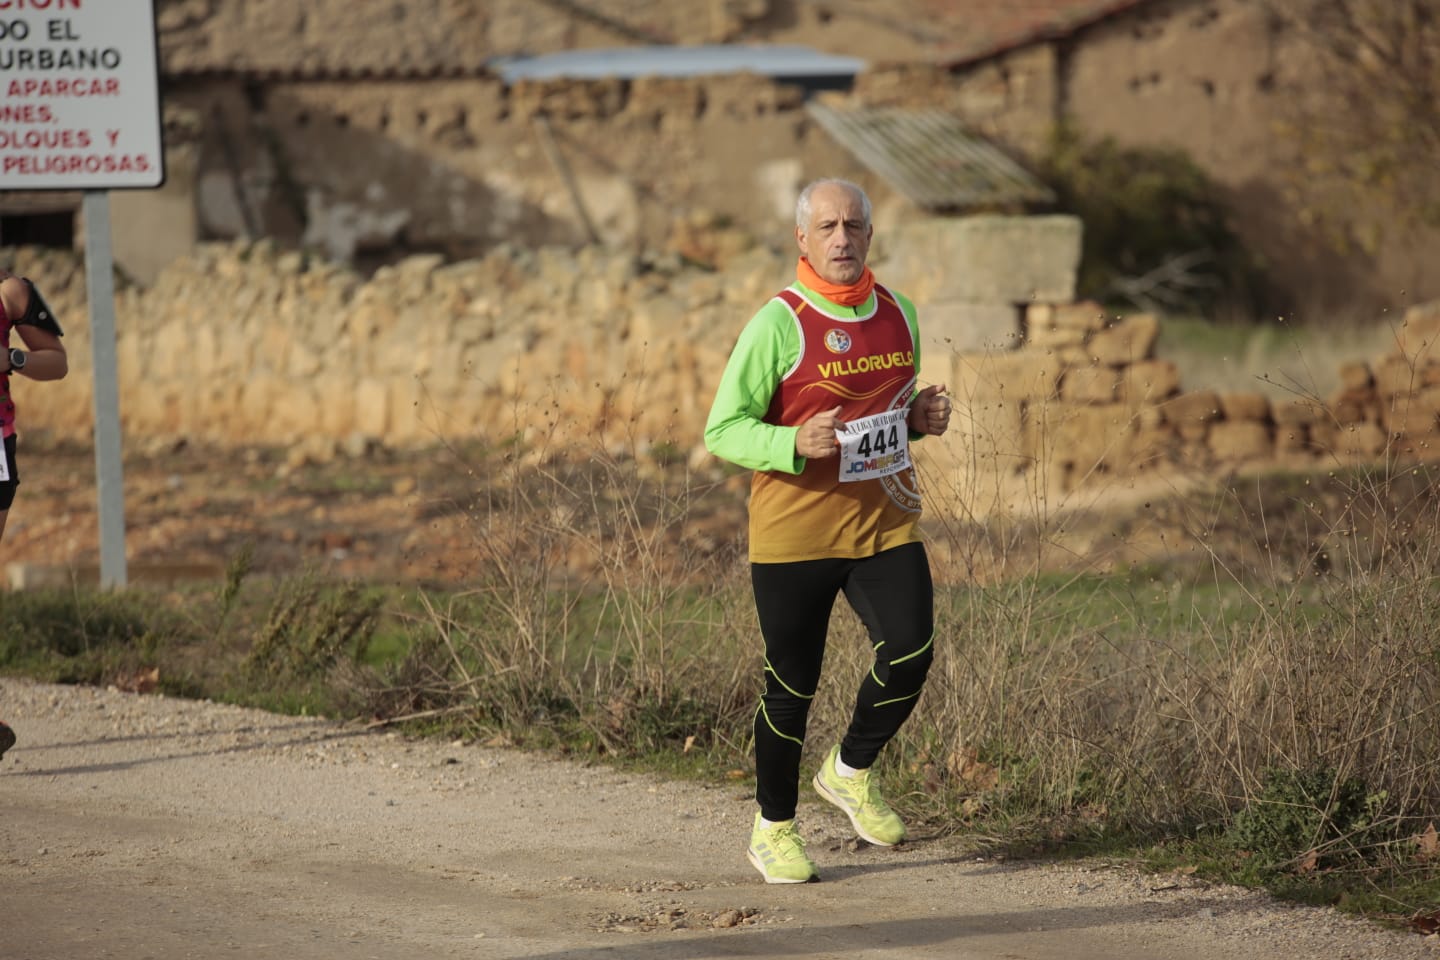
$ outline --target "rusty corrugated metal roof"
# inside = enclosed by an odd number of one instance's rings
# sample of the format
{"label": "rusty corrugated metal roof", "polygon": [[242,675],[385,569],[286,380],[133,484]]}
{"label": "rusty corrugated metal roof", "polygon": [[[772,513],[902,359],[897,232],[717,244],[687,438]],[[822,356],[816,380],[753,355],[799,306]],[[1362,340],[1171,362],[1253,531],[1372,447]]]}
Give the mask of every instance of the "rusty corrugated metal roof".
{"label": "rusty corrugated metal roof", "polygon": [[951,212],[969,209],[1052,204],[1057,198],[1049,188],[994,145],[968,131],[955,115],[937,108],[839,108],[816,100],[806,104],[810,114],[835,140],[852,151],[859,160],[917,205],[933,212]]}

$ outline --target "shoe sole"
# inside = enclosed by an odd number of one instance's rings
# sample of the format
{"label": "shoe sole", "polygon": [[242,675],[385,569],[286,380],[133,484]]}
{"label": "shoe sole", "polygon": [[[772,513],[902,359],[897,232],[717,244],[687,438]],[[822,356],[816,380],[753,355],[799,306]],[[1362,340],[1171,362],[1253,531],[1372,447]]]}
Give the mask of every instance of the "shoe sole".
{"label": "shoe sole", "polygon": [[0,759],[16,743],[16,737],[12,730],[6,725],[0,724]]}
{"label": "shoe sole", "polygon": [[747,849],[747,859],[761,874],[766,884],[793,884],[819,882],[819,874],[812,873],[810,877],[805,879],[796,879],[773,877],[765,870],[759,859],[752,850]]}
{"label": "shoe sole", "polygon": [[860,824],[845,802],[831,791],[823,781],[818,771],[812,781],[812,785],[820,796],[842,811],[850,821],[855,832],[860,838],[873,845],[883,847],[894,847],[898,842],[889,842],[877,839],[869,834]]}

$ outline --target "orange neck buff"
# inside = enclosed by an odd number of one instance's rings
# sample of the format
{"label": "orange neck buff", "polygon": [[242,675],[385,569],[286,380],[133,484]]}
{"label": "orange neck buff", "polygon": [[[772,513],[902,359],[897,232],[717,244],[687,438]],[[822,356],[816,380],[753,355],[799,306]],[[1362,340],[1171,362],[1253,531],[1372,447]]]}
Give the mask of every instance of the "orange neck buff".
{"label": "orange neck buff", "polygon": [[866,266],[858,280],[850,284],[836,284],[822,278],[814,269],[806,257],[800,256],[797,265],[796,278],[802,285],[834,303],[852,307],[861,305],[869,299],[875,284],[875,278],[870,268]]}

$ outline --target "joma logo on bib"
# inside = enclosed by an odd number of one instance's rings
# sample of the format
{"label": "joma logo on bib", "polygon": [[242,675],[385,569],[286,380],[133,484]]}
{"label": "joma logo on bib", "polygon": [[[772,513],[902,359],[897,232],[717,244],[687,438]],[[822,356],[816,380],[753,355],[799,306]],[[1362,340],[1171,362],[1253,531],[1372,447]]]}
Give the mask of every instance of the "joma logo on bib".
{"label": "joma logo on bib", "polygon": [[908,465],[908,456],[902,452],[864,460],[851,461],[844,472],[851,475],[882,476]]}

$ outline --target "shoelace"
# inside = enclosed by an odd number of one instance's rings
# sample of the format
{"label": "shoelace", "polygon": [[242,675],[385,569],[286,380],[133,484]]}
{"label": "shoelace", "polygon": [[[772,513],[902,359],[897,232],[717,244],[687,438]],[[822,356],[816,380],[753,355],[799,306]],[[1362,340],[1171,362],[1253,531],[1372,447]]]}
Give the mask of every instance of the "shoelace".
{"label": "shoelace", "polygon": [[877,786],[871,782],[869,770],[862,770],[857,773],[853,779],[858,781],[859,793],[863,805],[872,809],[876,814],[888,816],[891,812],[888,805],[880,795]]}
{"label": "shoelace", "polygon": [[772,841],[781,855],[788,855],[792,853],[804,854],[805,842],[794,825],[790,824],[785,826],[777,827],[772,834]]}

